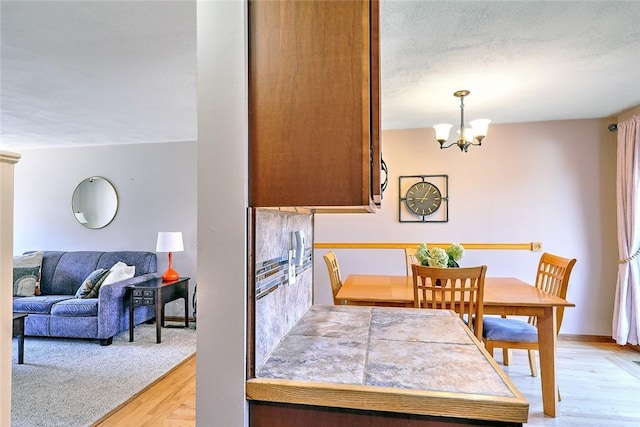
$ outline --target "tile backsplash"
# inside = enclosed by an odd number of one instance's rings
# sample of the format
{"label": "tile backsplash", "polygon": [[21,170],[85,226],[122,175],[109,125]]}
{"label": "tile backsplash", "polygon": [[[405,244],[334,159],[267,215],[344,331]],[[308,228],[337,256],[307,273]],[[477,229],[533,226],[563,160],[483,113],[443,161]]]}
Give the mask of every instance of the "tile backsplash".
{"label": "tile backsplash", "polygon": [[[313,214],[302,214],[266,209],[255,209],[255,228],[253,234],[255,241],[254,259],[255,263],[255,342],[255,363],[257,368],[262,365],[272,351],[312,304],[312,283],[313,277],[312,262]],[[289,251],[292,247],[292,233],[302,229],[305,237],[303,262],[301,266],[293,266],[297,270],[294,284],[289,284]]]}

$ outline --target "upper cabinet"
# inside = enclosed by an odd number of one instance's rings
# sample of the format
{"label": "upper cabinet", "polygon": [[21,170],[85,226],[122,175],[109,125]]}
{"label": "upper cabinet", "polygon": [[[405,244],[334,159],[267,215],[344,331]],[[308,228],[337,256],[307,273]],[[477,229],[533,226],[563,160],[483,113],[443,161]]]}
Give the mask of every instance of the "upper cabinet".
{"label": "upper cabinet", "polygon": [[249,1],[249,206],[254,207],[301,207],[314,209],[318,212],[374,212],[381,200],[380,179],[380,108],[379,17],[378,1]]}

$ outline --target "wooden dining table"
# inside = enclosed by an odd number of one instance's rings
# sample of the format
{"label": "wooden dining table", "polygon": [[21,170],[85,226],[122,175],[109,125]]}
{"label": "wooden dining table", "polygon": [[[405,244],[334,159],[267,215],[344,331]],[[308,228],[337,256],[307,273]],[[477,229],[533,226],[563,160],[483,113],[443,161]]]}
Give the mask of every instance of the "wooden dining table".
{"label": "wooden dining table", "polygon": [[[575,307],[573,303],[545,292],[517,278],[505,277],[486,277],[484,293],[484,315],[503,315],[536,316],[537,322],[543,409],[546,416],[555,417],[557,412],[558,389],[556,383],[556,312],[558,307]],[[351,305],[360,305],[410,307],[414,306],[413,280],[411,276],[350,274],[347,277],[335,299]]]}

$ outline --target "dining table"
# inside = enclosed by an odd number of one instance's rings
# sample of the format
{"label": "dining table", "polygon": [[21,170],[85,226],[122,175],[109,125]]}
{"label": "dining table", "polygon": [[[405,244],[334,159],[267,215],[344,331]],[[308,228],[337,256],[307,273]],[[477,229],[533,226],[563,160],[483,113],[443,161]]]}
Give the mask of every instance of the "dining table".
{"label": "dining table", "polygon": [[[485,315],[502,315],[537,316],[537,324],[543,409],[545,416],[556,417],[557,411],[558,391],[556,380],[557,308],[575,307],[573,303],[539,289],[517,278],[509,277],[485,277],[483,309]],[[390,275],[348,274],[335,298],[340,304],[397,307],[414,307],[413,277],[404,275]]]}

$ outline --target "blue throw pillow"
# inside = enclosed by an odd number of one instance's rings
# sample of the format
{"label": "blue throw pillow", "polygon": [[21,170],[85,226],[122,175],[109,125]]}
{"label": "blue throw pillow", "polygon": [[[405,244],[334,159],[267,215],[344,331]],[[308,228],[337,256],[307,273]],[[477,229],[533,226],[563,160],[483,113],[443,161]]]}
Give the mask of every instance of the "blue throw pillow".
{"label": "blue throw pillow", "polygon": [[100,287],[102,283],[107,276],[110,270],[104,269],[97,269],[90,274],[83,282],[81,286],[78,289],[75,295],[76,298],[97,298]]}

